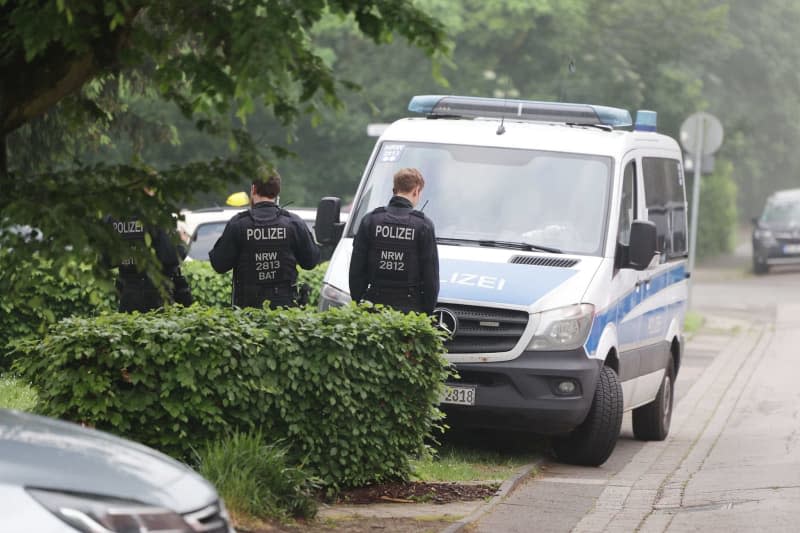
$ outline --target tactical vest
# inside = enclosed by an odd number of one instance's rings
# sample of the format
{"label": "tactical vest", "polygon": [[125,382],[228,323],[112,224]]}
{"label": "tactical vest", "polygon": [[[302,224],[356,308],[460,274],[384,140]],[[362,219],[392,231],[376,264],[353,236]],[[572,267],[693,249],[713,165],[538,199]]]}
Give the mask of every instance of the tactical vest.
{"label": "tactical vest", "polygon": [[235,271],[234,304],[241,307],[261,307],[265,299],[285,305],[290,305],[294,295],[296,278],[296,259],[293,252],[294,230],[288,213],[277,207],[274,218],[257,221],[250,211],[240,226],[242,247],[240,251]]}
{"label": "tactical vest", "polygon": [[[151,280],[144,273],[137,270],[136,258],[132,255],[121,258],[119,266],[119,276],[116,284],[119,300],[118,311],[125,312],[135,311],[144,312],[161,307],[164,303],[161,295]],[[112,220],[112,224],[115,230],[131,249],[138,248],[144,250],[145,244],[145,229],[141,221],[134,219],[121,221]]]}
{"label": "tactical vest", "polygon": [[372,289],[408,289],[417,288],[420,283],[419,248],[420,231],[424,226],[424,215],[418,211],[410,210],[406,213],[400,214],[391,213],[382,206],[373,212],[368,257],[368,268],[369,284]]}
{"label": "tactical vest", "polygon": [[[118,221],[116,220],[112,221],[113,227],[122,238],[131,248],[138,247],[144,249],[145,236],[145,229],[141,221],[133,219],[133,220]],[[121,278],[130,280],[137,279],[143,279],[146,277],[136,269],[136,258],[132,255],[127,257],[123,257],[119,266],[119,274]]]}

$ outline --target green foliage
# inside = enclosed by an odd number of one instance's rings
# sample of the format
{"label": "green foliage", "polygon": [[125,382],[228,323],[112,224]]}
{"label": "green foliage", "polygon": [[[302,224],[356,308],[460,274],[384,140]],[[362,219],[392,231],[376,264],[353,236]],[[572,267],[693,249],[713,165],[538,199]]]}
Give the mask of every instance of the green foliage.
{"label": "green foliage", "polygon": [[316,514],[316,502],[313,493],[318,487],[318,480],[306,474],[302,468],[292,466],[288,448],[277,443],[267,444],[267,437],[259,430],[246,433],[234,433],[222,439],[211,441],[198,453],[198,472],[215,486],[230,512],[235,516],[248,516],[260,518],[284,518],[288,516],[310,519]]}
{"label": "green foliage", "polygon": [[[231,298],[232,277],[230,273],[221,275],[215,272],[208,261],[190,261],[183,263],[181,268],[190,285],[196,304],[207,306],[231,307]],[[311,289],[309,300],[309,306],[316,308],[319,302],[319,294],[328,264],[326,261],[309,271],[298,269],[298,284],[307,283]]]}
{"label": "green foliage", "polygon": [[36,254],[26,258],[12,249],[0,249],[0,294],[4,295],[0,302],[0,368],[7,366],[6,345],[11,340],[29,335],[42,335],[54,324],[63,318],[75,315],[88,316],[117,307],[111,281],[107,278],[93,278],[91,266],[71,259],[59,263]]}
{"label": "green foliage", "polygon": [[697,260],[732,251],[735,244],[737,221],[737,187],[732,177],[732,164],[718,160],[715,173],[709,176],[702,177],[701,182],[700,202],[697,233],[697,244],[696,248]]}
{"label": "green foliage", "polygon": [[32,411],[36,405],[37,399],[36,391],[24,383],[19,379],[9,375],[4,375],[0,374],[0,408],[21,410],[24,411]]}
{"label": "green foliage", "polygon": [[194,298],[195,305],[223,307],[231,307],[232,273],[219,274],[213,269],[208,261],[186,261],[181,266],[181,270],[188,282]]}
{"label": "green foliage", "polygon": [[[286,150],[250,136],[246,120],[257,107],[277,120],[279,132],[304,112],[317,115],[320,109],[339,106],[339,79],[318,54],[310,33],[324,14],[341,19],[352,16],[359,33],[377,43],[387,43],[396,35],[432,55],[445,49],[443,27],[409,0],[385,0],[296,2],[205,0],[179,2],[110,0],[105,2],[2,2],[0,21],[0,76],[4,81],[0,110],[0,249],[13,246],[27,256],[36,252],[64,267],[64,249],[70,249],[79,262],[93,264],[100,253],[116,256],[122,247],[102,217],[108,214],[123,219],[136,215],[150,227],[171,227],[172,214],[201,194],[217,194],[253,175],[259,167],[270,164]],[[157,158],[165,149],[181,143],[178,128],[183,125],[222,140],[221,144],[203,145],[187,151],[188,159]],[[22,224],[40,229],[45,239],[28,242],[11,241],[7,228]],[[152,275],[159,269],[152,257],[138,258]],[[152,198],[142,192],[145,187],[158,190]]]}
{"label": "green foliage", "polygon": [[705,317],[699,313],[692,311],[688,311],[684,319],[684,333],[687,335],[692,335],[698,331],[703,325],[705,321]]}
{"label": "green foliage", "polygon": [[[73,257],[68,257],[62,266],[57,268],[55,261],[35,254],[23,263],[19,258],[12,258],[13,250],[0,250],[0,292],[14,296],[0,299],[0,368],[8,366],[5,347],[9,341],[29,335],[43,336],[49,327],[64,318],[71,316],[92,316],[117,308],[116,294],[113,290],[110,271],[105,271],[105,277],[97,279],[93,275],[93,267],[85,263],[80,263]],[[231,273],[222,275],[215,272],[208,262],[200,261],[184,262],[181,268],[188,281],[197,305],[223,307],[231,307]],[[309,305],[316,308],[327,262],[310,271],[299,270],[298,282],[310,284],[311,294]]]}
{"label": "green foliage", "polygon": [[107,314],[94,318],[69,318],[51,327],[44,338],[17,341],[15,369],[39,391],[38,409],[42,414],[88,423],[182,457],[194,446],[230,431],[262,428],[271,438],[287,440],[295,457],[303,458],[310,472],[332,487],[357,485],[409,475],[409,459],[424,450],[425,440],[442,415],[437,407],[442,385],[449,371],[443,355],[442,335],[426,316],[353,306],[321,312],[301,308],[279,311],[176,306],[148,314]]}
{"label": "green foliage", "polygon": [[538,459],[543,455],[528,451],[524,453],[511,453],[506,450],[501,451],[471,448],[464,446],[446,446],[439,450],[434,456],[422,458],[414,461],[414,477],[422,481],[447,482],[472,481],[488,481],[505,480],[522,466]]}
{"label": "green foliage", "polygon": [[310,289],[309,300],[308,305],[313,308],[317,308],[319,304],[319,299],[324,277],[328,267],[328,262],[323,262],[315,267],[314,269],[308,271],[299,269],[298,284],[307,284]]}
{"label": "green foliage", "polygon": [[795,29],[800,23],[800,3],[777,0],[766,0],[756,3],[746,0],[728,0],[731,34],[737,38],[737,45],[719,61],[709,65],[706,87],[710,111],[719,117],[725,129],[725,138],[720,155],[734,164],[732,176],[738,188],[738,205],[740,221],[744,222],[759,214],[768,195],[776,189],[797,187],[800,174],[800,160],[796,154],[800,139],[800,123],[797,119],[797,110],[800,106],[797,75],[800,70],[800,49],[796,45]]}

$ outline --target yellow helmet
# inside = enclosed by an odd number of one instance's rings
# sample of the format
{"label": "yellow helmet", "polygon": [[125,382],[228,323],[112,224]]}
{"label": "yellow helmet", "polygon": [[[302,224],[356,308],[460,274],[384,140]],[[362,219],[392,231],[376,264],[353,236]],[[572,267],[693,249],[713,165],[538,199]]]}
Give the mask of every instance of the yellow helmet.
{"label": "yellow helmet", "polygon": [[240,191],[227,196],[226,204],[235,207],[241,207],[249,205],[249,198],[246,192]]}

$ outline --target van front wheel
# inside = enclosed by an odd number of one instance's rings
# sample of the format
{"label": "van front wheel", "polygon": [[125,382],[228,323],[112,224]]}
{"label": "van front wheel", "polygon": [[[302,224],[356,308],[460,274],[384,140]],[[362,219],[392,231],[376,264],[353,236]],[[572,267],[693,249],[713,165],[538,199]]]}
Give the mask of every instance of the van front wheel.
{"label": "van front wheel", "polygon": [[655,441],[665,440],[669,432],[673,407],[674,387],[674,361],[670,358],[661,385],[654,400],[650,403],[634,409],[632,418],[634,435],[638,440]]}
{"label": "van front wheel", "polygon": [[553,448],[556,456],[559,461],[571,464],[590,466],[598,466],[604,463],[612,453],[619,436],[623,412],[623,399],[622,390],[616,374],[612,368],[604,366],[601,370],[592,404],[586,418],[582,424],[566,436],[553,438]]}

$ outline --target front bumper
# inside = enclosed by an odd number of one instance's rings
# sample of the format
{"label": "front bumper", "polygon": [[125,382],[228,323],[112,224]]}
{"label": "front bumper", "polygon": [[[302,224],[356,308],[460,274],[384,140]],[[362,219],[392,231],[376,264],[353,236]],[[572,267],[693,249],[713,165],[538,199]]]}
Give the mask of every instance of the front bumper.
{"label": "front bumper", "polygon": [[800,241],[790,240],[783,240],[764,242],[754,239],[753,243],[754,257],[757,262],[769,265],[800,264]]}
{"label": "front bumper", "polygon": [[[571,431],[584,420],[591,406],[599,373],[604,362],[588,358],[584,348],[568,351],[538,352],[528,351],[512,361],[483,363],[457,363],[455,366],[461,378],[451,384],[476,386],[475,405],[469,406],[446,404],[440,405],[447,415],[447,423],[454,427],[471,427],[524,430],[544,435],[562,434]],[[578,386],[572,394],[559,394],[557,387],[558,382],[571,379]]]}

